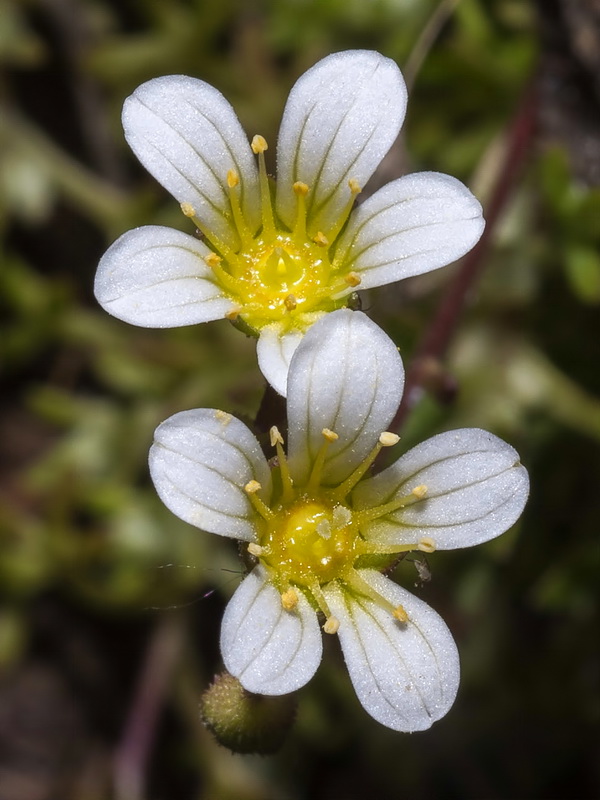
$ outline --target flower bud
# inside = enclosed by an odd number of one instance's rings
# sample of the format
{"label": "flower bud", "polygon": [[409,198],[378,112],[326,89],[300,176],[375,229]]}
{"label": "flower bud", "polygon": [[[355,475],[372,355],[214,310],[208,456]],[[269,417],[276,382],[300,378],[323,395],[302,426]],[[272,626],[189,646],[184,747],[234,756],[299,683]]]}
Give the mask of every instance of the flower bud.
{"label": "flower bud", "polygon": [[238,680],[224,670],[217,676],[200,700],[200,712],[203,722],[213,734],[219,743],[236,753],[245,754],[252,753],[266,755],[276,752],[280,747],[295,718],[296,704],[294,695],[276,696],[257,695],[246,691]]}

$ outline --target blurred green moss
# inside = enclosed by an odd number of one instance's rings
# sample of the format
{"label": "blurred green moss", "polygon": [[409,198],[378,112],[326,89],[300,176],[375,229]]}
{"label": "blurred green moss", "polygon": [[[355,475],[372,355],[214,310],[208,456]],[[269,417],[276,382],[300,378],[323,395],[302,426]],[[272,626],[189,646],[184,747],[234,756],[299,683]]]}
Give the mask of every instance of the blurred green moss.
{"label": "blurred green moss", "polygon": [[[523,89],[537,70],[540,45],[535,3],[512,0],[463,0],[455,5],[431,0],[231,0],[20,2],[0,2],[0,60],[6,75],[0,86],[0,249],[2,507],[0,513],[0,674],[17,670],[39,651],[41,608],[57,599],[93,625],[142,627],[157,618],[151,609],[179,606],[190,632],[170,707],[175,733],[156,754],[155,786],[149,797],[271,798],[446,797],[592,797],[598,776],[590,748],[600,717],[597,698],[598,505],[600,402],[598,307],[600,300],[600,192],[573,176],[566,147],[539,141],[494,232],[481,281],[474,287],[442,371],[456,391],[424,393],[403,430],[402,448],[452,426],[483,426],[514,443],[531,473],[532,496],[524,518],[512,532],[478,549],[430,556],[431,581],[423,583],[408,558],[398,566],[397,578],[440,611],[457,637],[463,665],[463,685],[455,709],[429,733],[405,738],[375,725],[355,700],[338,651],[330,641],[319,675],[300,695],[298,726],[276,760],[235,759],[216,749],[198,723],[195,703],[217,662],[218,625],[222,604],[239,580],[240,563],[233,543],[204,534],[174,518],[157,499],[147,475],[147,453],[155,426],[174,411],[203,406],[223,408],[252,421],[264,391],[253,344],[224,321],[175,331],[136,329],[108,317],[93,301],[91,286],[97,261],[112,239],[135,224],[186,225],[176,205],[139,167],[123,141],[119,118],[122,101],[143,79],[181,71],[214,83],[234,105],[250,135],[258,131],[274,142],[287,91],[302,71],[331,50],[372,46],[404,65],[414,63],[417,42],[424,60],[413,81],[404,136],[392,152],[385,180],[414,169],[440,170],[464,179],[487,204],[508,129]],[[397,341],[408,364],[456,267],[367,294],[364,307]],[[419,39],[436,12],[448,15],[431,43]],[[188,782],[179,794],[173,788],[182,773]]]}

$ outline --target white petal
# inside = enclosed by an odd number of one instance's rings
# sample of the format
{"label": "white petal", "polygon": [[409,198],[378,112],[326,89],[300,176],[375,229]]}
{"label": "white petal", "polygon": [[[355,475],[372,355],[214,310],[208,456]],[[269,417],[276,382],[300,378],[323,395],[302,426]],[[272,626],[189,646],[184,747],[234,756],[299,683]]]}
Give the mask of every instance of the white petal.
{"label": "white petal", "polygon": [[430,171],[406,176],[388,184],[363,203],[352,215],[336,251],[335,262],[344,264],[344,271],[356,271],[362,278],[360,289],[375,287],[436,269],[454,261],[469,251],[479,239],[484,229],[481,204],[462,183],[447,175]]}
{"label": "white petal", "polygon": [[298,603],[295,609],[288,611],[283,608],[280,594],[268,580],[264,567],[258,566],[244,580],[233,596],[227,607],[222,621],[221,638],[221,650],[226,669],[239,679],[244,688],[253,693],[269,695],[280,695],[294,691],[305,685],[313,676],[320,662],[322,654],[322,639],[316,614],[303,594],[298,590]]}
{"label": "white petal", "polygon": [[187,522],[209,532],[249,541],[256,538],[255,527],[256,513],[243,488],[250,480],[256,480],[263,486],[259,494],[268,503],[271,490],[270,470],[256,438],[244,424],[230,415],[211,409],[197,409],[177,413],[157,427],[154,443],[150,451],[150,472],[160,498],[171,511]]}
{"label": "white petal", "polygon": [[301,180],[311,188],[306,200],[310,233],[325,232],[335,223],[350,197],[348,181],[354,178],[363,187],[397,137],[403,121],[406,107],[406,89],[401,73],[393,61],[375,52],[358,50],[337,53],[329,56],[316,64],[299,79],[291,91],[282,120],[277,149],[277,210],[284,222],[293,228],[296,214],[297,199],[293,191],[293,183]]}
{"label": "white petal", "polygon": [[282,396],[287,396],[287,380],[290,361],[304,335],[300,330],[293,330],[282,333],[279,324],[272,324],[262,329],[257,345],[257,351],[258,363],[262,373],[271,386]]}
{"label": "white petal", "polygon": [[415,544],[425,537],[432,538],[437,549],[450,549],[466,547],[490,540],[507,530],[519,517],[527,500],[529,484],[527,472],[520,463],[518,453],[509,445],[490,433],[479,429],[461,429],[440,434],[415,447],[380,474],[359,484],[354,493],[353,501],[357,508],[372,507],[409,494],[414,487],[425,484],[428,488],[425,499],[364,526],[363,534],[369,538],[392,543]]}
{"label": "white petal", "polygon": [[200,220],[230,246],[236,246],[237,236],[228,218],[230,211],[226,180],[228,170],[233,169],[240,175],[241,206],[254,231],[259,223],[260,209],[256,165],[248,140],[231,106],[215,88],[200,80],[180,75],[173,75],[153,79],[139,86],[125,102],[122,117],[125,136],[135,154],[150,173],[180,202],[191,203]]}
{"label": "white petal", "polygon": [[412,732],[426,729],[446,714],[454,702],[459,683],[460,669],[457,649],[451,634],[441,617],[425,603],[375,571],[361,569],[360,574],[377,592],[396,607],[402,605],[408,616],[406,624],[396,621],[390,612],[364,596],[350,594],[332,583],[324,591],[333,615],[341,622],[338,633],[351,679],[359,700],[367,712],[383,725],[398,731]]}
{"label": "white petal", "polygon": [[392,420],[401,398],[404,379],[403,365],[397,349],[387,335],[363,313],[342,309],[327,315],[312,326],[304,337],[291,361],[288,378],[289,459],[293,477],[300,486],[307,479],[312,465],[324,441],[322,430],[326,427],[339,435],[338,440],[329,445],[323,471],[323,483],[338,484],[357,467],[374,447],[380,434]]}
{"label": "white petal", "polygon": [[129,323],[146,327],[178,327],[222,318],[235,305],[214,281],[212,274],[203,259],[210,252],[206,246],[195,238],[179,231],[164,227],[148,226],[135,229],[124,234],[108,249],[99,263],[94,289],[97,300],[112,315]]}

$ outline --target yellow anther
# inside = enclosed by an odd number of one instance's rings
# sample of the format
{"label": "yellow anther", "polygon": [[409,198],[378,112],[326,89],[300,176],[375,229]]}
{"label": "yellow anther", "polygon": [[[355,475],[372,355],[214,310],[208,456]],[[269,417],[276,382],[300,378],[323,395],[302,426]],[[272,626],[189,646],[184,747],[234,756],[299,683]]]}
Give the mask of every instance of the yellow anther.
{"label": "yellow anther", "polygon": [[349,286],[354,287],[358,286],[362,282],[362,278],[358,273],[354,272],[349,272],[344,278],[344,280]]}
{"label": "yellow anther", "polygon": [[222,257],[216,254],[211,252],[206,256],[204,258],[205,263],[212,268],[219,266],[222,261]]}
{"label": "yellow anther", "polygon": [[284,440],[279,430],[276,426],[272,426],[269,431],[270,441],[271,446],[275,447],[278,443],[282,445],[284,444]]}
{"label": "yellow anther", "polygon": [[393,614],[394,618],[400,622],[400,623],[404,623],[408,622],[409,617],[406,611],[402,605],[398,605],[394,610]]}
{"label": "yellow anther", "polygon": [[248,544],[247,550],[250,554],[256,557],[260,557],[264,552],[264,548],[256,543],[252,542]]}
{"label": "yellow anther", "polygon": [[184,215],[189,218],[192,218],[196,216],[196,211],[193,205],[187,202],[182,202],[180,205],[181,210]]}
{"label": "yellow anther", "polygon": [[293,184],[293,189],[294,193],[298,196],[306,196],[309,190],[309,186],[305,183],[300,181],[298,181]]}
{"label": "yellow anther", "polygon": [[356,179],[353,178],[348,181],[348,185],[353,195],[357,195],[357,194],[361,193],[362,189],[360,185]]}
{"label": "yellow anther", "polygon": [[283,608],[287,611],[292,611],[298,604],[299,599],[296,590],[292,587],[291,587],[281,594],[281,601]]}
{"label": "yellow anther", "polygon": [[400,437],[392,432],[385,431],[381,433],[378,440],[380,444],[384,447],[388,447],[393,446],[398,443]]}
{"label": "yellow anther", "polygon": [[242,307],[237,307],[228,311],[224,314],[224,318],[233,321],[237,320],[242,310]]}
{"label": "yellow anther", "polygon": [[229,188],[235,188],[239,183],[239,175],[235,170],[231,169],[227,173],[227,184]]}
{"label": "yellow anther", "polygon": [[432,553],[436,550],[436,546],[434,540],[429,537],[423,537],[418,543],[417,549],[423,552],[428,553]]}
{"label": "yellow anther", "polygon": [[257,493],[262,487],[260,483],[254,479],[250,481],[243,487],[248,496],[248,498],[255,510],[264,520],[268,521],[272,519],[274,515],[274,513],[270,507],[259,497]]}
{"label": "yellow anther", "polygon": [[284,300],[284,304],[286,308],[290,311],[292,311],[296,309],[298,303],[296,298],[293,294],[289,294]]}
{"label": "yellow anther", "polygon": [[232,415],[222,410],[215,410],[215,415],[216,419],[220,421],[225,428],[232,420]]}
{"label": "yellow anther", "polygon": [[319,246],[325,247],[329,245],[329,241],[327,237],[319,230],[316,235],[313,237],[312,241]]}
{"label": "yellow anther", "polygon": [[251,148],[256,156],[260,153],[264,153],[268,149],[268,145],[264,137],[260,135],[255,135],[252,140],[251,144]]}
{"label": "yellow anther", "polygon": [[416,486],[412,489],[411,494],[415,496],[418,499],[422,499],[428,494],[428,488],[425,484]]}
{"label": "yellow anther", "polygon": [[340,624],[338,619],[332,616],[330,616],[325,622],[323,626],[323,631],[328,634],[335,634],[339,631]]}
{"label": "yellow anther", "polygon": [[335,432],[327,428],[323,428],[325,429],[322,429],[322,434],[325,439],[329,442],[333,442],[337,440],[339,437]]}

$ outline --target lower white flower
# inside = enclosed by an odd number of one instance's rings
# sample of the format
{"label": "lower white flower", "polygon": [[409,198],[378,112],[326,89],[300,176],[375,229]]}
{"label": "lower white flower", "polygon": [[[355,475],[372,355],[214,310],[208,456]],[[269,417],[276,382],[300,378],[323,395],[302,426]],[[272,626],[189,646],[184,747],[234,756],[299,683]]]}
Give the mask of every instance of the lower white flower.
{"label": "lower white flower", "polygon": [[176,414],[158,427],[150,456],[151,473],[160,497],[177,516],[207,531],[245,541],[257,564],[237,589],[225,612],[220,643],[225,666],[249,692],[271,695],[284,694],[302,687],[316,671],[323,651],[317,613],[324,615],[324,632],[338,634],[354,688],[365,710],[381,723],[398,731],[424,730],[448,711],[459,687],[459,659],[450,630],[434,610],[380,573],[401,553],[465,547],[492,539],[508,529],[518,519],[528,495],[528,476],[514,449],[485,430],[465,429],[439,434],[408,452],[374,478],[366,475],[381,448],[394,445],[399,438],[386,430],[400,402],[404,379],[403,365],[394,343],[362,313],[343,309],[324,317],[309,330],[291,359],[287,390],[289,437],[287,458],[279,430],[271,428],[271,444],[276,448],[277,466],[271,470],[256,438],[243,423],[222,411],[199,409]]}

